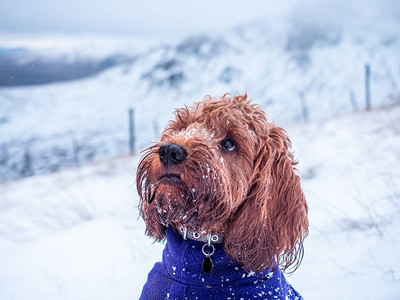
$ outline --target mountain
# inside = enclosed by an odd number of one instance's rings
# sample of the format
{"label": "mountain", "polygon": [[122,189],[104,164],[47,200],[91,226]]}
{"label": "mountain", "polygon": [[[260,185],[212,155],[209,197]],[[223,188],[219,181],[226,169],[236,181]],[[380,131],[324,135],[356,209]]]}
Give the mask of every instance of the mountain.
{"label": "mountain", "polygon": [[[202,99],[204,95],[219,96],[227,92],[234,94],[247,92],[254,102],[262,105],[269,119],[282,125],[293,123],[327,119],[333,116],[365,108],[365,76],[366,64],[370,69],[370,94],[373,109],[398,102],[400,98],[400,44],[399,23],[389,22],[378,24],[372,29],[348,29],[319,17],[305,19],[275,20],[247,23],[220,34],[209,33],[192,37],[176,42],[154,44],[148,43],[137,51],[125,47],[121,52],[121,43],[110,40],[105,44],[111,49],[106,56],[100,46],[90,48],[99,60],[122,53],[134,59],[119,62],[96,75],[78,80],[41,85],[0,88],[0,166],[0,178],[4,179],[27,175],[44,173],[90,160],[114,157],[128,152],[128,108],[135,108],[135,127],[136,151],[141,150],[157,139],[159,132],[172,116],[173,109]],[[84,53],[88,46],[80,40],[71,47],[60,39],[59,43],[66,56],[76,58],[78,53]],[[56,56],[56,61],[65,61],[62,57]],[[47,49],[49,59],[55,59]]]}
{"label": "mountain", "polygon": [[89,36],[73,36],[65,35],[61,36],[51,35],[21,35],[0,34],[0,87],[31,85],[35,85],[63,81],[74,80],[90,76],[98,73],[111,67],[134,61],[136,55],[148,48],[154,43],[150,41],[129,37]]}

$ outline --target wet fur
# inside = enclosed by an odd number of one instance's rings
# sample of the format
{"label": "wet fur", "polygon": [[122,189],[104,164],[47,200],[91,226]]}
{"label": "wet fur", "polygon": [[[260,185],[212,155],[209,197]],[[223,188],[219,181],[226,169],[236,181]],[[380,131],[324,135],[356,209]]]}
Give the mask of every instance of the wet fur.
{"label": "wet fur", "polygon": [[[233,97],[224,94],[219,100],[208,96],[201,102],[196,103],[192,106],[175,110],[176,117],[164,130],[158,143],[146,150],[139,164],[137,172],[137,188],[140,196],[139,211],[146,224],[146,233],[158,240],[164,240],[167,225],[180,229],[182,225],[193,231],[206,233],[211,232],[225,233],[224,250],[231,259],[241,264],[245,270],[259,272],[278,267],[296,269],[302,260],[303,252],[303,239],[308,234],[307,204],[294,168],[296,164],[290,151],[291,143],[285,131],[281,128],[267,121],[265,114],[258,105],[252,104],[246,95]],[[183,147],[188,155],[183,163],[168,167],[162,166],[158,154],[159,147],[166,143],[174,143]],[[233,151],[222,150],[220,143],[226,137],[232,138],[237,146]]]}

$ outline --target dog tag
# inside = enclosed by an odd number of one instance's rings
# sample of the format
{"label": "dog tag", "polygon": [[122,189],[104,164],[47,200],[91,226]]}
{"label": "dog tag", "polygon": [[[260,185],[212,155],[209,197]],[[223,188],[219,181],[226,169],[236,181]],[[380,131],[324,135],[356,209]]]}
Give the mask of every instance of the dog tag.
{"label": "dog tag", "polygon": [[206,274],[210,274],[213,268],[213,263],[210,257],[205,257],[202,264],[202,268],[204,273]]}

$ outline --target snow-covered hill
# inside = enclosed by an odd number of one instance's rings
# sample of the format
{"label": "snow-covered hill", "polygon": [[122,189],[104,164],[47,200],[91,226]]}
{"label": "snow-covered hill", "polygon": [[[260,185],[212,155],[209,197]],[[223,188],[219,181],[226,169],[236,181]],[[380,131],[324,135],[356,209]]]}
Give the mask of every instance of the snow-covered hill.
{"label": "snow-covered hill", "polygon": [[[144,236],[144,224],[138,217],[137,204],[138,198],[134,186],[135,171],[138,157],[125,157],[109,161],[66,170],[56,173],[0,183],[0,299],[138,299],[143,284],[152,265],[161,258],[162,244],[154,244]],[[310,233],[305,242],[305,256],[301,266],[289,280],[302,294],[307,299],[397,299],[400,295],[400,208],[399,203],[400,187],[398,183],[400,176],[400,105],[392,106],[368,112],[349,113],[325,122],[315,121],[305,124],[285,126],[292,140],[304,191],[309,205]]]}
{"label": "snow-covered hill", "polygon": [[40,174],[89,160],[113,157],[126,153],[128,148],[128,108],[135,108],[136,149],[140,150],[156,139],[159,131],[170,117],[170,113],[174,108],[200,100],[207,94],[219,96],[227,92],[234,94],[247,92],[249,96],[262,105],[270,119],[285,124],[300,122],[305,118],[311,120],[323,120],[336,115],[365,107],[365,63],[371,66],[371,95],[373,107],[380,107],[398,102],[400,93],[400,26],[398,22],[376,24],[372,30],[348,30],[319,16],[310,16],[309,18],[288,20],[273,20],[246,24],[221,34],[208,33],[200,36],[193,36],[177,43],[161,44],[145,49],[137,54],[134,61],[111,68],[96,76],[71,82],[58,83],[36,86],[0,89],[0,179],[13,178],[33,173]]}
{"label": "snow-covered hill", "polygon": [[72,80],[90,76],[97,73],[114,66],[134,61],[136,55],[150,48],[155,43],[150,41],[131,37],[125,37],[89,36],[85,35],[71,36],[65,35],[61,36],[46,34],[48,35],[37,35],[9,34],[1,33],[0,38],[0,86],[7,86],[34,85],[52,82]]}

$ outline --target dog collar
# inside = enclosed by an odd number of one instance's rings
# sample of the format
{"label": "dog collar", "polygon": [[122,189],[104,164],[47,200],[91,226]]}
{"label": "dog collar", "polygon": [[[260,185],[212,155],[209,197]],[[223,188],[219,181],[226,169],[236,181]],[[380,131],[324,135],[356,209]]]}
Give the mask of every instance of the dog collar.
{"label": "dog collar", "polygon": [[203,235],[197,232],[192,231],[188,231],[186,227],[181,227],[179,231],[184,240],[190,239],[191,240],[202,242],[206,243],[209,247],[212,244],[222,244],[224,239],[224,235],[222,234],[218,234],[212,233],[212,232],[206,235]]}
{"label": "dog collar", "polygon": [[197,232],[188,231],[186,227],[181,227],[179,231],[185,241],[188,239],[205,243],[202,248],[202,252],[205,257],[202,264],[202,269],[205,274],[209,274],[212,272],[214,264],[211,258],[215,251],[214,245],[218,244],[222,244],[223,242],[224,235],[220,235],[212,233],[207,234],[206,236],[202,235]]}

